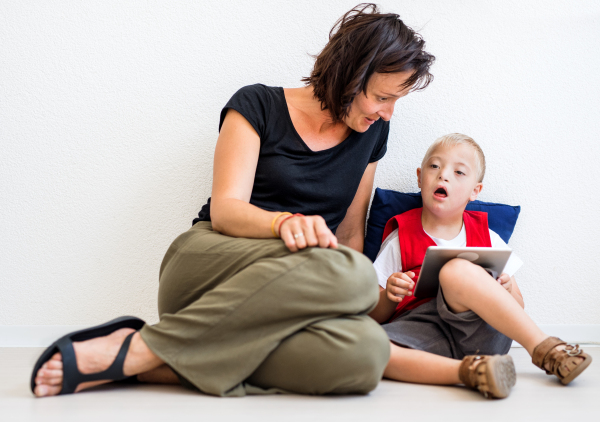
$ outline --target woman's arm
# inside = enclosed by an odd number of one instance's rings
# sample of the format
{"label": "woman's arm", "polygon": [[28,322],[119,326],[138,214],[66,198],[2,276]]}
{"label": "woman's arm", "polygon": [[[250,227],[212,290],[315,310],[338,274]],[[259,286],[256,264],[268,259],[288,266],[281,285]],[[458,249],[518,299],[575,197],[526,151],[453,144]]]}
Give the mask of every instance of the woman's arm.
{"label": "woman's arm", "polygon": [[210,214],[214,229],[224,234],[236,237],[263,238],[274,237],[270,229],[272,220],[278,213],[263,210],[249,203],[251,195],[260,148],[260,140],[259,136],[249,122],[237,111],[229,109],[222,125],[215,150]]}
{"label": "woman's arm", "polygon": [[[237,111],[229,109],[223,122],[215,150],[211,207],[210,211],[213,229],[229,236],[253,238],[274,238],[271,228],[273,220],[279,213],[266,211],[249,203],[253,186],[260,148],[260,138],[250,123]],[[275,220],[274,230],[282,239],[288,248],[293,252],[308,246],[337,247],[337,239],[329,229],[321,216],[292,217],[279,224],[284,215]]]}
{"label": "woman's arm", "polygon": [[336,233],[339,243],[345,245],[362,253],[363,252],[365,231],[366,217],[372,191],[377,162],[368,164],[365,170],[354,198],[343,220],[339,225]]}

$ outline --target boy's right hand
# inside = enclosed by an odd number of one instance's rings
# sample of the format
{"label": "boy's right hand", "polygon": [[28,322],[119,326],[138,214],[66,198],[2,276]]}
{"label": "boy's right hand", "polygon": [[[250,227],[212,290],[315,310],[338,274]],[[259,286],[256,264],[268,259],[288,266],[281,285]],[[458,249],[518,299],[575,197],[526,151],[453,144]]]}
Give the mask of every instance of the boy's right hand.
{"label": "boy's right hand", "polygon": [[390,301],[398,303],[402,301],[405,295],[411,296],[414,288],[415,283],[412,279],[415,277],[415,273],[411,271],[405,273],[401,272],[393,273],[388,279],[386,285],[386,291],[387,297]]}

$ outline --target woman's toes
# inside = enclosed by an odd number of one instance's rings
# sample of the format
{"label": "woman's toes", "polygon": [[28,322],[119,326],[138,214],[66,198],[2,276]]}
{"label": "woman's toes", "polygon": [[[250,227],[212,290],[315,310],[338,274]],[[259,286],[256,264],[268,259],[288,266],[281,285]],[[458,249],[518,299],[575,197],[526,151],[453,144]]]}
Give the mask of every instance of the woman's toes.
{"label": "woman's toes", "polygon": [[60,353],[55,353],[49,360],[42,365],[35,378],[36,387],[34,389],[34,394],[38,397],[52,396],[59,394],[62,388],[63,376],[63,368],[62,357]]}
{"label": "woman's toes", "polygon": [[46,369],[61,370],[62,372],[63,365],[62,360],[50,360],[44,364],[43,368]]}
{"label": "woman's toes", "polygon": [[63,381],[62,377],[58,378],[54,378],[48,379],[46,383],[47,385],[56,386],[62,386],[62,381]]}
{"label": "woman's toes", "polygon": [[40,369],[38,372],[38,377],[43,378],[62,378],[62,370],[54,369]]}
{"label": "woman's toes", "polygon": [[54,386],[62,386],[62,381],[63,381],[62,377],[58,378],[42,378],[44,379],[36,378],[35,381],[36,385],[39,386],[45,385]]}
{"label": "woman's toes", "polygon": [[61,386],[38,385],[34,390],[35,396],[40,397],[51,396],[59,394],[61,390]]}
{"label": "woman's toes", "polygon": [[36,396],[41,397],[46,396],[48,393],[49,386],[45,385],[39,385],[35,387],[34,392]]}

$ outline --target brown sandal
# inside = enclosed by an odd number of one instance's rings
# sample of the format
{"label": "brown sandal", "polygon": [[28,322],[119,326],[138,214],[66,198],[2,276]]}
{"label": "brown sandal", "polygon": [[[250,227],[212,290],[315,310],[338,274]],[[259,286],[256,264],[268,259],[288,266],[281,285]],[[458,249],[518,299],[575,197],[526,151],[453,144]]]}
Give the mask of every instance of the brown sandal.
{"label": "brown sandal", "polygon": [[487,398],[504,398],[509,395],[511,388],[516,384],[516,374],[514,364],[512,358],[508,355],[499,355],[487,356],[472,355],[464,357],[459,369],[459,378],[467,387],[478,390]]}
{"label": "brown sandal", "polygon": [[[589,366],[592,360],[591,356],[581,350],[578,344],[574,346],[556,337],[548,337],[534,348],[532,359],[532,363],[545,371],[549,375],[553,375],[557,376],[562,384],[567,385]],[[564,377],[559,369],[566,367],[570,372]],[[554,348],[559,345],[566,345],[565,349],[559,351]],[[545,366],[546,362],[550,364],[551,371],[546,370]],[[583,361],[578,361],[575,357],[583,358]]]}

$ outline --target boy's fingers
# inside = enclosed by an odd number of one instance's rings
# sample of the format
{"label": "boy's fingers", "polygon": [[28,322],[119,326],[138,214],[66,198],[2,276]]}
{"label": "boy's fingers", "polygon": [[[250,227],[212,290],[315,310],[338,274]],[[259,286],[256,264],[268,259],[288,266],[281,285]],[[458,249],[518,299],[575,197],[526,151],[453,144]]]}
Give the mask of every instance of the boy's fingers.
{"label": "boy's fingers", "polygon": [[410,271],[408,272],[397,272],[392,274],[393,277],[402,278],[400,277],[405,276],[409,278],[410,279],[414,278],[415,274],[414,272]]}
{"label": "boy's fingers", "polygon": [[405,288],[412,289],[414,286],[414,281],[409,277],[405,274],[404,273],[402,279],[404,280],[404,284]]}
{"label": "boy's fingers", "polygon": [[387,295],[388,299],[393,302],[401,302],[403,298],[402,297],[398,297],[390,292],[388,290]]}
{"label": "boy's fingers", "polygon": [[398,287],[405,289],[411,289],[414,284],[411,280],[400,279],[393,277],[390,279],[392,287],[393,286]]}
{"label": "boy's fingers", "polygon": [[397,287],[392,287],[388,290],[392,293],[396,295],[408,295],[411,293],[406,289],[405,289]]}

